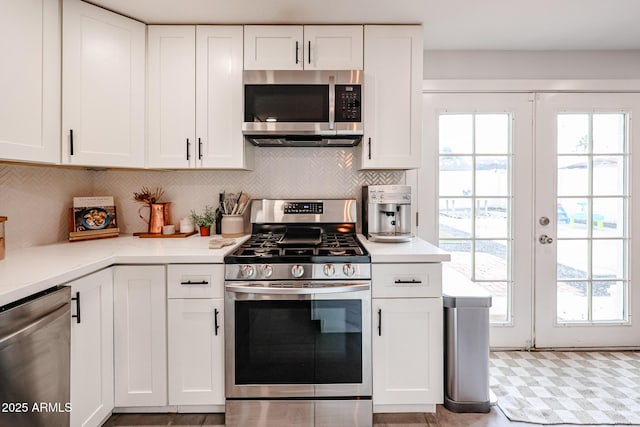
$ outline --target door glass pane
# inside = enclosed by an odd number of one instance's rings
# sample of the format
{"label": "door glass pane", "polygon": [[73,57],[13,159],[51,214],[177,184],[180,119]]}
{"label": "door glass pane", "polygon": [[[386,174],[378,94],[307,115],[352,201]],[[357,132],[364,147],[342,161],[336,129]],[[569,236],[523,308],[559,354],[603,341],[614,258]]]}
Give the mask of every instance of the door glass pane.
{"label": "door glass pane", "polygon": [[624,282],[618,281],[596,281],[593,285],[593,321],[620,321],[624,320],[624,308],[625,302]]}
{"label": "door glass pane", "polygon": [[583,198],[559,198],[557,201],[557,234],[558,238],[576,238],[580,237],[584,238],[588,237],[587,215],[589,199]]}
{"label": "door glass pane", "polygon": [[589,240],[557,240],[557,276],[558,280],[569,279],[578,279],[587,278],[587,274],[589,247]]}
{"label": "door glass pane", "polygon": [[592,230],[593,237],[623,237],[625,233],[624,214],[625,210],[624,203],[625,198],[593,198],[593,209],[592,220],[593,232]]}
{"label": "door glass pane", "polygon": [[464,113],[458,114],[447,113],[439,116],[439,232],[439,246],[450,253],[452,258],[450,266],[492,293],[494,303],[490,311],[491,320],[495,322],[507,322],[511,321],[510,294],[512,285],[511,272],[511,185],[511,115],[503,113],[487,114]]}
{"label": "door glass pane", "polygon": [[625,114],[612,113],[608,114],[593,114],[593,153],[605,153],[612,154],[624,152],[625,132]]}
{"label": "door glass pane", "polygon": [[568,322],[575,321],[584,321],[588,320],[588,306],[589,302],[588,295],[588,282],[584,281],[559,281],[557,284],[557,317],[558,321]]}
{"label": "door glass pane", "polygon": [[583,196],[589,194],[589,168],[590,158],[587,156],[559,156],[557,164],[557,196]]}
{"label": "door glass pane", "polygon": [[589,114],[561,114],[557,116],[557,153],[562,154],[585,153],[589,151]]}
{"label": "door glass pane", "polygon": [[593,195],[620,195],[624,194],[625,185],[624,176],[624,158],[621,156],[593,156]]}
{"label": "door glass pane", "polygon": [[616,239],[614,240],[606,239],[608,240],[593,240],[592,245],[593,260],[592,265],[593,279],[620,279],[624,277],[624,261],[625,257],[624,248],[624,241]]}

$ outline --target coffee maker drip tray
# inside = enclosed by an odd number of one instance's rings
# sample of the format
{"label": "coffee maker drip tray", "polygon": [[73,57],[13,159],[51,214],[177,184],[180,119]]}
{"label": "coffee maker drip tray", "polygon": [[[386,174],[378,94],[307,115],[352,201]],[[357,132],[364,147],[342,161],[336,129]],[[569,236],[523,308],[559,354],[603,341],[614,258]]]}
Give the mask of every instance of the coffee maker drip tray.
{"label": "coffee maker drip tray", "polygon": [[405,242],[411,241],[414,236],[412,233],[385,232],[384,232],[378,232],[374,233],[368,233],[367,237],[369,241],[378,242],[386,242],[390,243]]}

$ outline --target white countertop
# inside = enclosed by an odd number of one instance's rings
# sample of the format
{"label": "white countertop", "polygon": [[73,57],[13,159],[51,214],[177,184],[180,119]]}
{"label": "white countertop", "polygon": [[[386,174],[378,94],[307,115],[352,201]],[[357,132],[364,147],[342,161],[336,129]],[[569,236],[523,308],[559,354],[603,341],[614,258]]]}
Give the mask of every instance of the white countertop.
{"label": "white countertop", "polygon": [[122,236],[114,238],[72,242],[66,242],[11,251],[6,251],[6,258],[0,262],[0,306],[7,304],[53,286],[65,283],[114,264],[157,264],[180,263],[222,263],[225,255],[235,249],[247,236],[236,239],[236,244],[218,249],[208,249],[208,243],[216,236],[206,237],[195,235],[185,238],[142,238],[130,236]]}
{"label": "white countertop", "polygon": [[436,263],[450,261],[450,254],[422,239],[417,237],[408,242],[395,243],[383,242],[373,242],[369,240],[363,235],[358,235],[359,239],[370,254],[373,263]]}
{"label": "white countertop", "polygon": [[[238,237],[235,244],[221,249],[208,249],[208,242],[216,236],[206,237],[195,235],[185,238],[142,238],[130,236],[122,236],[115,238],[73,242],[66,242],[11,251],[7,251],[5,260],[0,261],[0,306],[4,305],[56,285],[68,282],[114,264],[159,264],[182,263],[223,263],[224,257],[250,236]],[[369,252],[374,263],[385,263],[404,262],[409,263],[450,261],[450,255],[424,240],[417,238],[405,243],[380,243],[368,241],[363,235],[357,236]]]}

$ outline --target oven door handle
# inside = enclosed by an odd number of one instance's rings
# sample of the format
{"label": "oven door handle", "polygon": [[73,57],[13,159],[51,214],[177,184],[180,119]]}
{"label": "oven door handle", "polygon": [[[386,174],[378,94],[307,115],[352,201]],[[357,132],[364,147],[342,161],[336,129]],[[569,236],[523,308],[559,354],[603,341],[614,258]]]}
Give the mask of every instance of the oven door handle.
{"label": "oven door handle", "polygon": [[295,295],[339,293],[366,291],[370,289],[370,282],[353,282],[339,285],[319,285],[307,287],[269,286],[261,286],[253,284],[249,285],[240,283],[228,283],[224,286],[226,291],[238,293],[257,294]]}

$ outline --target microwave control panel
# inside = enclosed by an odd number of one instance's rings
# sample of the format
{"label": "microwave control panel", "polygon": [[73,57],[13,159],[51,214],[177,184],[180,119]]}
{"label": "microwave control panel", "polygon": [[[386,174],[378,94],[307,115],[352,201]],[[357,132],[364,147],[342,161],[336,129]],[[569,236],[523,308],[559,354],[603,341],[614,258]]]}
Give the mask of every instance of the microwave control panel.
{"label": "microwave control panel", "polygon": [[335,122],[361,122],[361,85],[345,85],[335,84]]}

